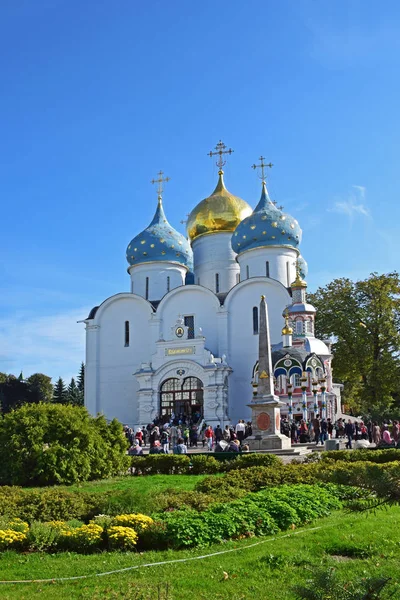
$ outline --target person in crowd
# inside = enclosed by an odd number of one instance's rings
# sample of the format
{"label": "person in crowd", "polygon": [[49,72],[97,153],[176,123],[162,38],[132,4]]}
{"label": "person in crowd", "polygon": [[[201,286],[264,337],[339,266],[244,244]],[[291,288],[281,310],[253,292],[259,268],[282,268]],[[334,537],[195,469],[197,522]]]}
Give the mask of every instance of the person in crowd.
{"label": "person in crowd", "polygon": [[230,442],[231,438],[231,435],[229,425],[226,425],[223,431],[223,439],[228,442]]}
{"label": "person in crowd", "polygon": [[250,450],[249,445],[246,444],[242,446],[242,452],[245,453],[249,452]]}
{"label": "person in crowd", "polygon": [[159,440],[155,440],[153,447],[152,445],[149,452],[149,454],[162,454],[164,453],[163,449]]}
{"label": "person in crowd", "polygon": [[338,424],[338,433],[337,437],[342,438],[345,436],[345,425],[343,419],[339,419]]}
{"label": "person in crowd", "polygon": [[290,427],[291,437],[291,443],[293,444],[297,443],[298,432],[298,428],[297,424],[295,420],[294,419],[291,423],[291,429]]}
{"label": "person in crowd", "polygon": [[198,429],[196,425],[193,425],[190,430],[190,446],[192,447],[196,447],[197,449],[198,439]]}
{"label": "person in crowd", "polygon": [[173,454],[187,454],[187,447],[182,437],[180,437],[177,439],[177,443],[173,448]]}
{"label": "person in crowd", "polygon": [[356,441],[360,439],[360,425],[357,420],[356,422],[355,420],[354,427],[354,438]]}
{"label": "person in crowd", "polygon": [[214,433],[211,425],[206,428],[204,435],[206,439],[207,443],[208,449],[210,452],[212,450],[213,444]]}
{"label": "person in crowd", "polygon": [[137,440],[139,444],[140,448],[143,444],[143,434],[141,428],[139,427],[136,432],[135,436],[135,440]]}
{"label": "person in crowd", "polygon": [[320,425],[320,417],[318,413],[313,420],[314,438],[316,445],[318,445],[320,441],[321,428]]}
{"label": "person in crowd", "polygon": [[252,422],[250,421],[249,420],[246,424],[246,429],[245,438],[252,436]]}
{"label": "person in crowd", "polygon": [[177,426],[174,424],[172,424],[169,431],[170,435],[170,439],[172,448],[176,447],[178,436]]}
{"label": "person in crowd", "polygon": [[138,456],[143,455],[143,450],[139,443],[138,444],[138,440],[136,440],[134,444],[130,447],[128,451],[128,455],[133,456]]}
{"label": "person in crowd", "polygon": [[346,447],[348,449],[352,449],[352,442],[355,430],[354,425],[351,420],[350,418],[345,426],[345,434],[347,438]]}
{"label": "person in crowd", "polygon": [[328,424],[326,419],[322,417],[320,427],[321,427],[320,438],[321,444],[323,444],[328,438]]}
{"label": "person in crowd", "polygon": [[228,451],[231,452],[240,452],[240,441],[237,439],[233,440],[232,439],[229,443]]}
{"label": "person in crowd", "polygon": [[366,425],[361,420],[360,425],[360,439],[363,440],[367,440],[368,438],[368,431]]}
{"label": "person in crowd", "polygon": [[188,426],[184,426],[183,433],[183,437],[185,445],[188,445],[190,436],[190,430]]}
{"label": "person in crowd", "polygon": [[155,442],[160,440],[160,433],[159,428],[158,426],[154,426],[151,431],[150,434],[149,438],[150,440],[150,446],[154,446]]}
{"label": "person in crowd", "polygon": [[214,432],[215,440],[217,444],[222,438],[223,440],[223,433],[221,428],[219,424],[218,424],[215,429]]}
{"label": "person in crowd", "polygon": [[290,425],[286,417],[285,417],[281,419],[281,434],[286,435],[284,436],[290,437]]}
{"label": "person in crowd", "polygon": [[245,436],[245,430],[246,428],[244,420],[239,420],[236,426],[235,431],[237,439],[241,442],[242,442]]}
{"label": "person in crowd", "polygon": [[394,419],[392,428],[392,432],[393,440],[397,445],[400,440],[400,425],[398,421]]}
{"label": "person in crowd", "polygon": [[372,431],[372,438],[375,445],[379,445],[379,444],[381,440],[381,431],[379,426],[377,422],[375,421],[373,422]]}
{"label": "person in crowd", "polygon": [[331,419],[329,417],[327,420],[327,426],[328,438],[329,436],[331,440],[333,437],[333,433],[334,427]]}
{"label": "person in crowd", "polygon": [[146,446],[147,444],[148,432],[146,427],[142,427],[143,442],[143,446]]}
{"label": "person in crowd", "polygon": [[305,443],[309,442],[309,438],[308,427],[306,422],[303,418],[300,423],[299,431],[300,435],[300,443]]}
{"label": "person in crowd", "polygon": [[367,428],[368,436],[369,443],[372,443],[373,439],[373,424],[371,420],[369,420],[367,424]]}
{"label": "person in crowd", "polygon": [[163,450],[163,451],[165,454],[169,454],[169,430],[165,429],[164,429],[161,434],[161,436],[160,440]]}
{"label": "person in crowd", "polygon": [[393,445],[393,439],[392,439],[387,425],[384,425],[383,427],[382,440],[385,444],[389,445]]}

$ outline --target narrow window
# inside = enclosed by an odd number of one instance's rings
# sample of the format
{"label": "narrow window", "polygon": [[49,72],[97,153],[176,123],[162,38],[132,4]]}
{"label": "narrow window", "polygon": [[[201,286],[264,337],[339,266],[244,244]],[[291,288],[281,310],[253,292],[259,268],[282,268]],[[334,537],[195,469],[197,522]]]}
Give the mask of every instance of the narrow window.
{"label": "narrow window", "polygon": [[219,293],[220,289],[219,280],[219,275],[217,272],[215,275],[215,287],[216,293]]}
{"label": "narrow window", "polygon": [[129,333],[130,335],[129,326],[129,321],[125,321],[125,347],[128,347],[129,345]]}
{"label": "narrow window", "polygon": [[290,287],[291,283],[290,278],[290,266],[289,262],[286,262],[287,279],[287,287]]}
{"label": "narrow window", "polygon": [[291,379],[292,383],[295,389],[301,387],[301,375],[297,373],[291,377]]}
{"label": "narrow window", "polygon": [[246,269],[246,278],[248,279],[250,275],[249,274],[249,267],[247,264]]}
{"label": "narrow window", "polygon": [[302,334],[303,332],[303,321],[301,319],[297,319],[299,320],[296,320],[296,333],[298,334]]}
{"label": "narrow window", "polygon": [[253,307],[253,334],[256,335],[259,333],[258,313],[258,309],[257,307]]}
{"label": "narrow window", "polygon": [[167,294],[170,290],[170,278],[171,277],[167,276]]}
{"label": "narrow window", "polygon": [[240,273],[237,273],[236,276],[236,282],[237,284],[240,283]]}
{"label": "narrow window", "polygon": [[270,274],[269,261],[266,261],[266,277],[269,278],[270,276]]}
{"label": "narrow window", "polygon": [[195,335],[194,320],[194,315],[184,316],[184,324],[188,329],[188,339],[194,339]]}
{"label": "narrow window", "polygon": [[147,301],[149,297],[149,277],[146,277],[146,282],[145,297]]}

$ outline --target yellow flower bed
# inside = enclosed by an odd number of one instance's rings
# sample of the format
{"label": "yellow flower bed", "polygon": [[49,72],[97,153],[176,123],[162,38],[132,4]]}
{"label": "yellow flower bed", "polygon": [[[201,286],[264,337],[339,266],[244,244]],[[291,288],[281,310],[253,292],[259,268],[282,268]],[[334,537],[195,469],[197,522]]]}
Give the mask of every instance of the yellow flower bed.
{"label": "yellow flower bed", "polygon": [[0,530],[0,550],[4,550],[16,548],[21,547],[27,538],[26,534],[21,532],[10,529]]}
{"label": "yellow flower bed", "polygon": [[109,542],[110,548],[114,549],[129,550],[134,550],[137,544],[138,536],[136,532],[133,528],[129,527],[117,526],[111,526],[107,531]]}
{"label": "yellow flower bed", "polygon": [[29,527],[28,523],[25,522],[19,518],[12,518],[7,524],[7,529],[11,529],[12,531],[19,532],[25,534],[29,531]]}
{"label": "yellow flower bed", "polygon": [[102,543],[103,528],[98,525],[92,523],[88,525],[83,525],[76,528],[72,528],[65,524],[63,527],[60,527],[61,545],[67,546],[69,549],[83,552],[88,551],[100,546]]}
{"label": "yellow flower bed", "polygon": [[139,535],[148,528],[148,527],[154,523],[153,519],[151,517],[138,513],[140,514],[124,514],[114,517],[113,521],[113,525],[117,526],[128,527],[133,528]]}

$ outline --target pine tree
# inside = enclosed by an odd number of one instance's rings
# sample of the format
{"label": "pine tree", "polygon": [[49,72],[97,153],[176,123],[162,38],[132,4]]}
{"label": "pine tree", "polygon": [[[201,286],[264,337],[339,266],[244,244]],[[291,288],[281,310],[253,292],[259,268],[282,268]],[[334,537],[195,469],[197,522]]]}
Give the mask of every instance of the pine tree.
{"label": "pine tree", "polygon": [[77,379],[77,386],[79,393],[79,403],[82,407],[84,404],[84,396],[85,374],[85,365],[82,361],[79,373]]}
{"label": "pine tree", "polygon": [[71,378],[71,381],[68,387],[67,392],[67,402],[71,404],[77,405],[81,405],[81,394],[76,383],[74,378]]}
{"label": "pine tree", "polygon": [[53,402],[57,403],[64,404],[68,402],[66,386],[62,378],[60,376],[55,385],[54,388]]}

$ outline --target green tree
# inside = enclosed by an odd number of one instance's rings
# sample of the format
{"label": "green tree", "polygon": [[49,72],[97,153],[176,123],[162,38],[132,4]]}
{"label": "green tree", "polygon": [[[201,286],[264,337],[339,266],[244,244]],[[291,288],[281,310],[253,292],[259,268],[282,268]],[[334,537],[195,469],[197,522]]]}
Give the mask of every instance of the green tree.
{"label": "green tree", "polygon": [[123,431],[122,425],[115,420],[108,424],[103,416],[92,418],[84,407],[48,403],[26,405],[6,415],[0,422],[0,485],[41,485],[70,484],[85,480],[105,478],[125,473],[130,463],[130,457],[126,455],[127,444]]}
{"label": "green tree", "polygon": [[25,403],[30,402],[32,395],[29,389],[27,382],[18,378],[11,374],[8,375],[1,373],[0,380],[0,386],[1,408],[3,414],[21,406]]}
{"label": "green tree", "polygon": [[65,384],[62,378],[60,376],[54,387],[54,391],[53,400],[54,403],[64,404],[68,402],[67,391]]}
{"label": "green tree", "polygon": [[316,328],[316,335],[322,338],[333,337],[333,367],[335,379],[344,382],[344,400],[353,410],[380,420],[396,413],[396,400],[399,396],[400,384],[400,361],[399,357],[400,337],[400,280],[397,272],[380,275],[374,273],[366,280],[355,282],[345,278],[335,280],[326,286],[317,290],[315,294],[309,294],[309,301],[317,307]]}
{"label": "green tree", "polygon": [[82,361],[77,379],[77,385],[80,395],[80,405],[84,406],[84,396],[85,376],[85,365]]}
{"label": "green tree", "polygon": [[71,378],[71,381],[67,389],[67,402],[74,405],[80,406],[82,405],[81,400],[81,395],[74,378]]}
{"label": "green tree", "polygon": [[30,401],[35,403],[42,402],[51,402],[53,398],[53,386],[51,382],[51,377],[48,376],[41,373],[36,373],[29,376],[26,380],[31,397]]}

